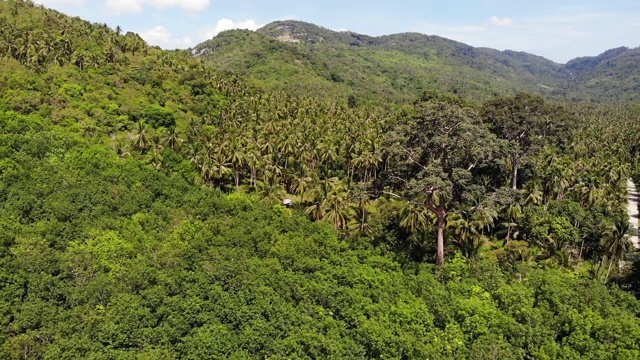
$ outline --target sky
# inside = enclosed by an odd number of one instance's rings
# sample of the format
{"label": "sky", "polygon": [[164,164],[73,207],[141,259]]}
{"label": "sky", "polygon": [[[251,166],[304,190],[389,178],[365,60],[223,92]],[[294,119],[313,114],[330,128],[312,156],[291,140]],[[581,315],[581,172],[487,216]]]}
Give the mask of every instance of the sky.
{"label": "sky", "polygon": [[123,30],[139,33],[148,43],[168,49],[192,47],[214,36],[221,31],[235,28],[256,29],[273,21],[289,19],[305,21],[334,30],[349,31],[375,36],[406,32],[416,32],[445,37],[478,47],[488,47],[501,50],[507,49],[532,53],[562,63],[581,56],[595,56],[609,49],[622,46],[634,48],[640,46],[640,0],[441,0],[385,0],[314,0],[308,1],[281,0],[275,1],[253,0],[34,0],[50,8],[94,22],[105,23],[114,28],[119,25]]}

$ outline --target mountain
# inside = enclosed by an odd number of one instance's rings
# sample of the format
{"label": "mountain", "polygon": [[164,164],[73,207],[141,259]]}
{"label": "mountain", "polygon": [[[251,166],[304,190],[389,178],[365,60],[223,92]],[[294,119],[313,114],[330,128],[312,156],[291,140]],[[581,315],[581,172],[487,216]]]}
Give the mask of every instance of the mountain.
{"label": "mountain", "polygon": [[631,49],[624,47],[609,50],[597,56],[591,57],[583,57],[572,60],[567,63],[565,67],[569,74],[580,87],[583,92],[593,94],[606,99],[629,100],[637,100],[640,93],[640,48]]}
{"label": "mountain", "polygon": [[640,76],[640,63],[637,56],[639,49],[617,48],[594,58],[580,58],[563,65],[536,55],[508,50],[502,51],[486,48],[477,48],[441,37],[412,33],[406,33],[376,37],[350,32],[333,31],[313,24],[297,21],[276,21],[254,32],[243,30],[226,31],[192,49],[192,53],[218,69],[240,73],[262,88],[302,92],[313,95],[345,97],[352,95],[365,99],[382,99],[396,101],[412,99],[423,90],[432,89],[454,93],[481,100],[498,95],[524,91],[565,99],[634,99],[638,96],[636,79]]}

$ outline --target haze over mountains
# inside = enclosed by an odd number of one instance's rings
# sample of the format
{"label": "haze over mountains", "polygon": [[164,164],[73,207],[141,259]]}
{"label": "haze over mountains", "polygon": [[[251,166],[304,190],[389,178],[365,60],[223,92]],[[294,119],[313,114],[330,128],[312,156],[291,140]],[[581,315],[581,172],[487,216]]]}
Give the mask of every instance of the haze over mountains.
{"label": "haze over mountains", "polygon": [[354,95],[360,98],[370,99],[381,97],[391,100],[407,100],[422,90],[433,89],[460,94],[480,100],[500,94],[526,91],[571,100],[628,100],[637,99],[640,86],[640,50],[623,47],[609,50],[602,54],[574,59],[565,64],[559,64],[534,54],[474,47],[441,37],[412,33],[405,33],[376,37],[349,32],[337,32],[313,24],[297,21],[275,21],[254,32],[246,30],[232,30],[224,32],[192,49],[192,53],[219,69],[245,74],[254,84],[270,89],[289,90],[319,95],[340,96]]}

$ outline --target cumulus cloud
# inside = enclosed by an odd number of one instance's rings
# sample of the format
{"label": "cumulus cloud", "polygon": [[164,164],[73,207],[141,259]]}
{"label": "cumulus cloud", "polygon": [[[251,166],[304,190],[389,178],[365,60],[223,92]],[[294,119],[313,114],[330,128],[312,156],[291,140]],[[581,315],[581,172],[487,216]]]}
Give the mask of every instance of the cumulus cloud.
{"label": "cumulus cloud", "polygon": [[[105,4],[107,8],[117,13],[140,13],[144,6],[151,6],[162,10],[170,8],[180,8],[186,11],[193,12],[204,11],[210,4],[210,0],[105,0]],[[49,0],[53,2],[57,0]],[[74,0],[77,1],[84,1],[82,0]]]}
{"label": "cumulus cloud", "polygon": [[512,25],[513,25],[513,21],[509,18],[508,17],[500,18],[496,16],[492,16],[490,20],[491,25],[501,27],[508,27]]}
{"label": "cumulus cloud", "polygon": [[166,49],[187,48],[193,45],[193,41],[189,36],[185,36],[181,38],[174,37],[168,29],[162,26],[157,26],[149,30],[140,34],[141,37],[150,44],[159,46]]}
{"label": "cumulus cloud", "polygon": [[243,21],[235,21],[228,19],[225,18],[218,20],[215,27],[213,27],[204,29],[200,32],[199,36],[201,40],[205,40],[210,39],[218,34],[223,31],[235,29],[246,29],[254,31],[260,27],[254,19],[250,19]]}

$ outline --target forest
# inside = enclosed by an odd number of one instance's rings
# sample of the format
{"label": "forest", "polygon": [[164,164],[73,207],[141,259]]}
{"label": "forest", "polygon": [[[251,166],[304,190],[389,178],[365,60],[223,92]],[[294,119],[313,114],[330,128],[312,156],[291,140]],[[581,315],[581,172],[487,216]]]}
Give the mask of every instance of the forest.
{"label": "forest", "polygon": [[640,79],[640,48],[619,47],[595,56],[580,57],[561,64],[534,54],[509,50],[500,51],[488,48],[474,47],[438,36],[410,32],[375,37],[348,31],[335,31],[302,21],[284,20],[270,23],[255,31],[243,30],[225,31],[193,48],[192,55],[219,69],[243,75],[248,83],[272,91],[285,91],[325,98],[346,98],[351,95],[368,104],[412,102],[424,89],[457,94],[474,101],[483,102],[500,95],[530,92],[564,101],[624,102],[637,101]]}
{"label": "forest", "polygon": [[630,177],[640,184],[640,105],[631,101],[570,101],[541,94],[495,90],[497,95],[483,100],[437,89],[418,91],[410,101],[360,101],[356,95],[336,98],[264,89],[239,74],[223,71],[184,50],[167,51],[147,45],[137,34],[75,18],[27,1],[0,1],[0,359],[636,359],[640,356],[640,267],[630,236],[626,183]]}

